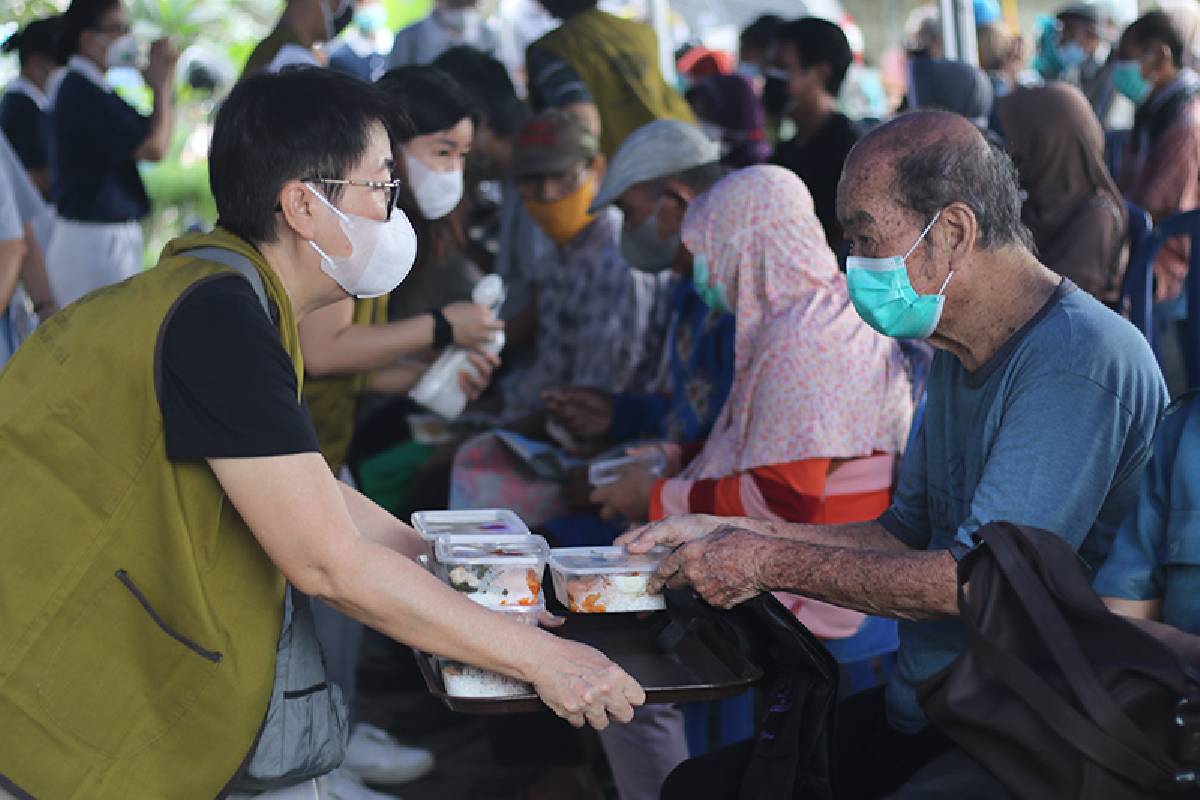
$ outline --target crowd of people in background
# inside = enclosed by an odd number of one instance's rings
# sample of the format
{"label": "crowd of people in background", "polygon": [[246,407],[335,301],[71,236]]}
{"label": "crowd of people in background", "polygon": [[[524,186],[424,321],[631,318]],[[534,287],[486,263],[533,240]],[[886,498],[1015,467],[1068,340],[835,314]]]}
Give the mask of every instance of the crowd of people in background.
{"label": "crowd of people in background", "polygon": [[[138,165],[168,157],[177,53],[170,40],[140,43],[121,0],[73,0],[62,15],[30,22],[4,44],[21,69],[0,100],[0,504],[21,534],[0,533],[0,560],[26,575],[12,593],[0,582],[1,640],[23,643],[15,659],[0,653],[0,716],[20,721],[0,726],[0,796],[170,786],[170,759],[189,748],[190,790],[283,799],[305,796],[238,783],[241,739],[206,751],[195,734],[147,735],[144,720],[108,731],[109,718],[74,719],[83,689],[27,699],[54,661],[44,616],[90,613],[91,572],[116,575],[158,622],[201,632],[238,668],[196,730],[228,730],[252,735],[265,707],[275,637],[242,650],[213,620],[227,615],[261,638],[271,626],[243,608],[282,602],[282,573],[311,603],[330,678],[351,708],[346,759],[312,789],[323,800],[369,800],[435,770],[435,755],[395,734],[421,728],[416,711],[401,725],[360,676],[387,674],[399,687],[419,685],[409,647],[452,654],[527,679],[559,716],[498,721],[490,733],[498,760],[532,767],[528,797],[596,796],[587,742],[567,724],[595,726],[620,800],[737,796],[752,749],[744,741],[707,753],[689,750],[682,708],[642,703],[629,677],[589,648],[489,624],[422,583],[402,521],[420,509],[510,508],[553,544],[673,548],[655,582],[689,586],[719,608],[771,591],[840,663],[845,687],[831,756],[838,798],[915,797],[962,773],[959,746],[926,719],[916,688],[962,653],[954,566],[987,523],[1007,520],[1051,531],[1071,545],[1112,612],[1200,635],[1197,408],[1170,350],[1187,316],[1188,242],[1168,241],[1153,263],[1155,351],[1124,317],[1132,212],[1161,222],[1200,203],[1200,2],[1168,0],[1121,28],[1102,2],[1065,5],[1028,40],[1009,28],[994,0],[975,0],[979,66],[945,58],[937,12],[918,8],[907,24],[904,97],[888,118],[852,118],[840,97],[859,56],[837,20],[761,16],[742,29],[736,54],[689,43],[677,53],[677,75],[664,75],[652,27],[599,10],[596,0],[539,0],[548,20],[514,65],[510,43],[466,0],[436,0],[428,16],[393,33],[380,0],[289,0],[218,113],[208,168],[219,215],[214,229],[177,238],[145,273],[142,223],[152,208]],[[114,525],[144,522],[117,477],[63,502],[102,463],[163,519],[172,584],[150,574],[157,535],[145,530],[126,570],[91,543]],[[113,67],[139,68],[153,100],[147,115],[123,100],[106,75]],[[645,455],[604,486],[589,484],[586,462],[605,453]],[[551,450],[562,469],[554,478],[530,469],[521,448]],[[429,391],[457,394],[465,412],[432,416]],[[79,584],[52,593],[44,560]],[[519,646],[537,666],[504,662],[498,645]],[[158,617],[146,596],[163,603],[178,584],[182,604]],[[187,720],[200,690],[166,698]],[[490,274],[504,286],[493,302],[476,292]],[[419,585],[415,600],[394,598],[393,581]],[[57,527],[42,543],[36,522]]]}

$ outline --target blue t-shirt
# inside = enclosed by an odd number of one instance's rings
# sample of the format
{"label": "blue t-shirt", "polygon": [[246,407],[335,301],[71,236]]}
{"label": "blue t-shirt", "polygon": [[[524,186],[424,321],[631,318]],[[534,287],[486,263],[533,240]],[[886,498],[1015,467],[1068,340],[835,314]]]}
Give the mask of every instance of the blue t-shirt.
{"label": "blue t-shirt", "polygon": [[1165,414],[1156,432],[1151,461],[1143,476],[1136,508],[1126,518],[1116,536],[1110,554],[1096,577],[1094,589],[1102,596],[1136,600],[1163,599],[1162,620],[1167,624],[1193,634],[1200,634],[1200,394],[1192,393],[1179,399]]}
{"label": "blue t-shirt", "polygon": [[672,320],[667,344],[671,394],[653,395],[618,394],[614,396],[614,412],[609,437],[616,441],[628,441],[640,438],[665,438],[679,442],[699,442],[707,437],[730,391],[734,373],[734,341],[735,321],[732,315],[713,311],[696,293],[690,280],[678,279],[671,292]]}
{"label": "blue t-shirt", "polygon": [[8,139],[26,170],[38,170],[47,168],[49,163],[48,147],[50,135],[49,116],[32,98],[23,93],[9,90],[0,99],[0,128]]}
{"label": "blue t-shirt", "polygon": [[60,217],[76,221],[103,223],[118,223],[140,219],[149,212],[149,201],[137,169],[134,153],[149,135],[149,121],[113,92],[102,88],[72,68],[64,77],[58,90],[52,112],[51,169],[52,196]]}
{"label": "blue t-shirt", "polygon": [[[971,546],[971,533],[992,521],[1009,521],[1053,531],[1070,543],[1093,570],[1103,561],[1119,523],[1135,499],[1138,482],[1149,456],[1156,421],[1167,401],[1167,391],[1154,356],[1139,331],[1065,279],[1037,315],[975,372],[967,372],[956,358],[942,350],[935,355],[927,386],[927,404],[923,426],[905,457],[892,506],[879,520],[888,530],[914,549],[945,550],[959,544]],[[899,661],[887,688],[888,717],[896,728],[910,733],[926,723],[916,699],[916,686],[949,664],[963,647],[962,629],[957,619],[900,623]]]}

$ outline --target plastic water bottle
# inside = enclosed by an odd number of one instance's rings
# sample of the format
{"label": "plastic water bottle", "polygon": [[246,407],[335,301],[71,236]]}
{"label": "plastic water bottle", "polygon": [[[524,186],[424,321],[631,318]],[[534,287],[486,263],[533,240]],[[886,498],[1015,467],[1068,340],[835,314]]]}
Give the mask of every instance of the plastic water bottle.
{"label": "plastic water bottle", "polygon": [[[413,400],[447,420],[453,420],[463,412],[467,402],[466,396],[458,381],[460,373],[471,367],[467,350],[457,345],[452,345],[446,349],[426,372],[409,394]],[[498,275],[490,274],[483,277],[474,287],[471,298],[474,303],[488,307],[494,315],[498,315],[505,298],[505,287],[502,279]],[[489,342],[482,347],[497,356],[506,342],[504,331],[496,331]]]}

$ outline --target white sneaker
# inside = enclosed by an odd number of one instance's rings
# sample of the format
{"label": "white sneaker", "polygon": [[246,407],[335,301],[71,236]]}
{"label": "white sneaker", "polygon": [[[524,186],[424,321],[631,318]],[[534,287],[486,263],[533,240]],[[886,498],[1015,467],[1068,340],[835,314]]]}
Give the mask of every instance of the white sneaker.
{"label": "white sneaker", "polygon": [[368,788],[358,781],[357,775],[342,767],[316,779],[316,783],[318,800],[397,800],[396,796],[378,792]]}
{"label": "white sneaker", "polygon": [[361,723],[353,728],[342,768],[352,772],[365,783],[387,785],[400,784],[419,779],[434,769],[434,756],[429,750],[401,745],[385,731],[373,725]]}

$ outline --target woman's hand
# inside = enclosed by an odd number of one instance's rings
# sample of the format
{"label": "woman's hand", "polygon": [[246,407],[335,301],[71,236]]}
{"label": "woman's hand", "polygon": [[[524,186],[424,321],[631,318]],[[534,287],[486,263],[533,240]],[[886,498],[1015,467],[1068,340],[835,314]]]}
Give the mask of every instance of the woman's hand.
{"label": "woman's hand", "polygon": [[495,318],[490,309],[472,302],[456,302],[443,307],[442,312],[451,326],[455,344],[468,348],[475,348],[491,342],[496,332],[504,330],[504,324]]}
{"label": "woman's hand", "polygon": [[459,383],[468,399],[472,401],[478,398],[489,385],[493,372],[501,364],[498,356],[484,349],[480,348],[468,352],[469,368],[459,373]]}
{"label": "woman's hand", "polygon": [[641,686],[617,665],[592,647],[564,639],[543,637],[551,640],[544,652],[538,653],[530,680],[538,694],[551,710],[577,728],[587,723],[597,730],[605,729],[612,720],[627,724],[632,719],[634,707],[645,703],[645,693]]}

